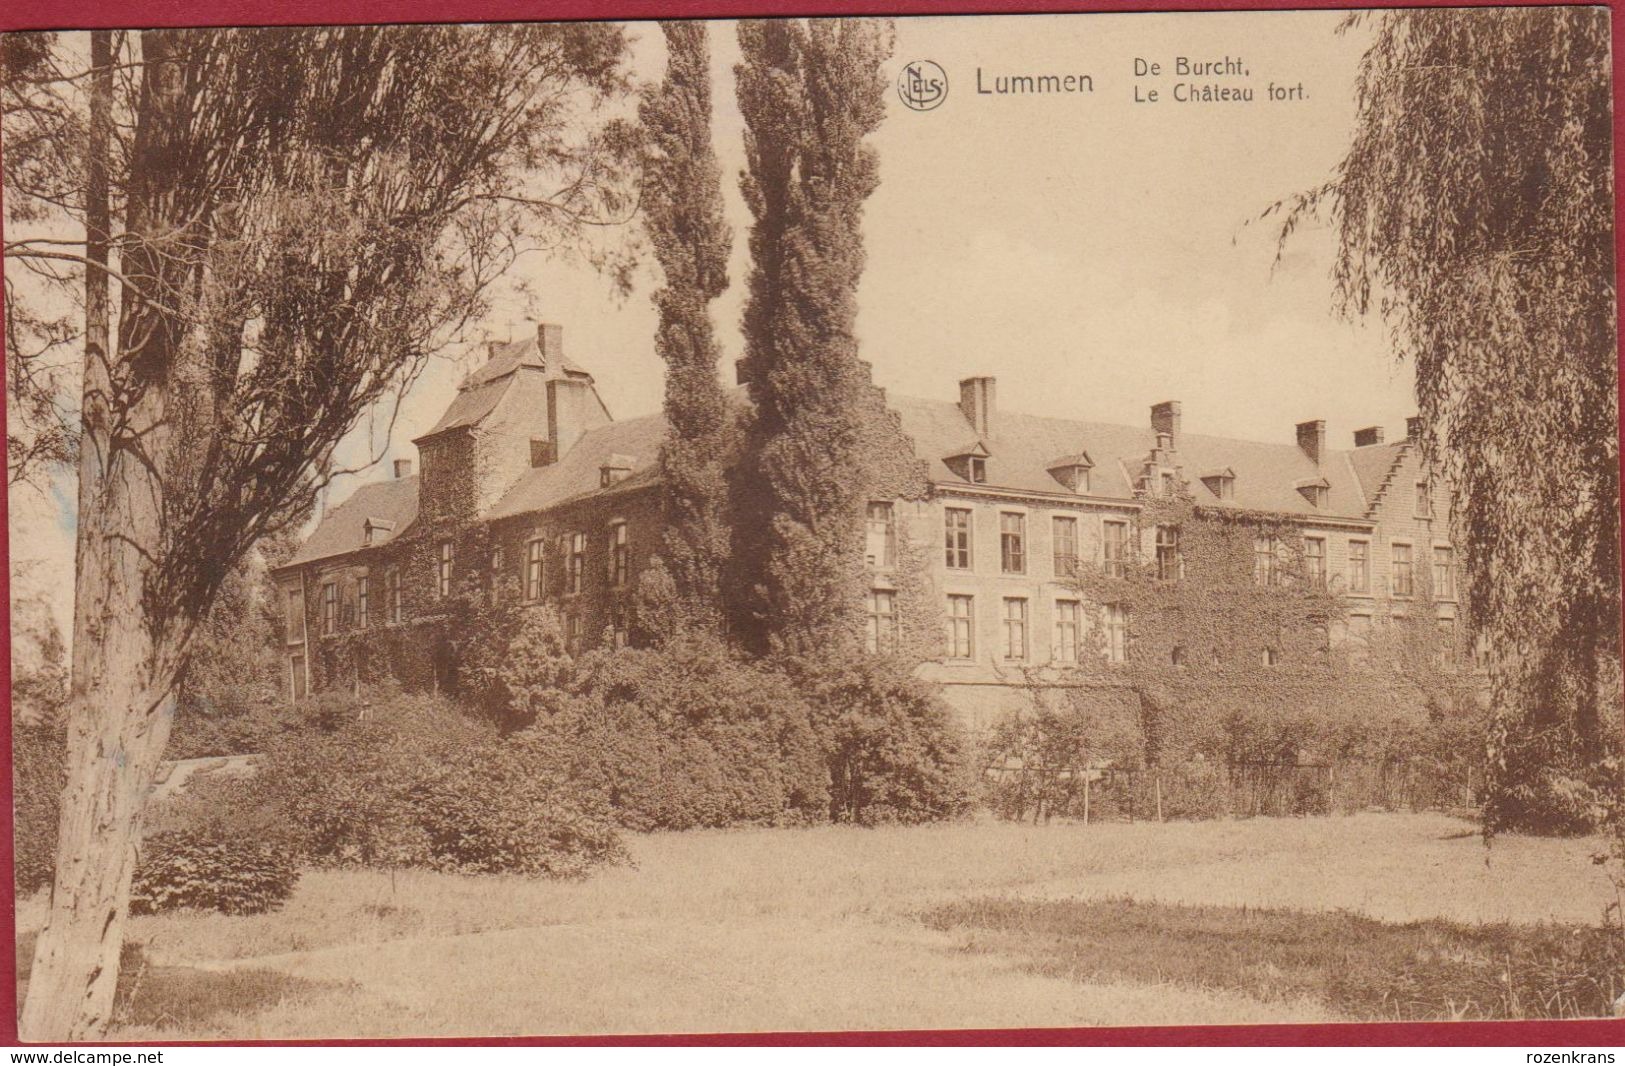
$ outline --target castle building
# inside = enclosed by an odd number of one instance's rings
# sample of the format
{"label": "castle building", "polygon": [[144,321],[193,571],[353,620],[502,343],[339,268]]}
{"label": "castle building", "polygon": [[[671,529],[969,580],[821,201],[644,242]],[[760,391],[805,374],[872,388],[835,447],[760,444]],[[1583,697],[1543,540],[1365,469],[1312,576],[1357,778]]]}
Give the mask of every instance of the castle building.
{"label": "castle building", "polygon": [[[1181,528],[1158,522],[1159,501],[1180,500],[1190,512],[1257,522],[1252,575],[1260,586],[1284,581],[1288,554],[1294,578],[1341,597],[1345,627],[1334,639],[1358,639],[1389,615],[1432,618],[1452,658],[1461,646],[1457,552],[1449,537],[1448,490],[1427,474],[1411,421],[1405,439],[1388,443],[1379,427],[1358,430],[1349,448],[1332,447],[1323,420],[1301,422],[1278,444],[1185,433],[1179,401],[1157,403],[1139,427],[1042,417],[1000,410],[994,377],[961,380],[957,401],[889,397],[886,402],[926,474],[927,491],[915,498],[869,500],[864,551],[872,577],[865,607],[870,649],[885,654],[902,639],[903,555],[916,559],[942,635],[939,654],[919,667],[972,728],[1020,706],[1032,672],[1067,667],[1094,653],[1111,663],[1127,659],[1137,625],[1127,607],[1086,597],[1075,576],[1083,565],[1110,578],[1143,564],[1171,583],[1185,573]],[[382,645],[423,684],[450,681],[449,604],[470,591],[496,600],[556,607],[573,649],[629,642],[633,589],[660,540],[659,452],[666,425],[659,414],[616,422],[599,397],[591,374],[565,356],[561,327],[545,324],[521,340],[490,344],[486,363],[467,377],[438,424],[417,440],[419,471],[398,460],[393,478],[365,485],[327,513],[294,556],[273,573],[286,607],[286,673],[292,698],[378,672],[366,659]],[[1178,670],[1185,648],[1173,647],[1167,668]],[[1278,651],[1261,647],[1266,665]]]}

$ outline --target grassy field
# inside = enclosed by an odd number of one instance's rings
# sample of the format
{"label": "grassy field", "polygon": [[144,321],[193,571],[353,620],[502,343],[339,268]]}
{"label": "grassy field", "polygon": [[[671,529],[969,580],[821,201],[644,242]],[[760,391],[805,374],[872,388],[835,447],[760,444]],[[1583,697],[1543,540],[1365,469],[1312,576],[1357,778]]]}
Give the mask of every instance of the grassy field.
{"label": "grassy field", "polygon": [[[840,827],[652,835],[630,839],[634,863],[577,883],[351,871],[311,871],[285,909],[261,916],[171,915],[133,920],[119,1039],[300,1037],[1246,1023],[1388,1016],[1328,985],[1313,945],[1332,932],[1381,972],[1408,949],[1456,950],[1404,926],[1418,921],[1522,928],[1552,921],[1595,925],[1612,891],[1589,857],[1596,842],[1501,838],[1487,851],[1468,824],[1437,815],[1370,815],[1324,819],[1043,827],[991,823],[867,830]],[[42,914],[36,898],[19,907],[22,959]],[[1178,952],[1191,966],[1170,966],[1159,943],[1208,943],[1211,953]],[[1278,921],[1255,916],[1259,907],[1283,910]],[[1238,923],[1228,909],[1244,906],[1254,919]],[[1497,1011],[1477,1003],[1459,1016]],[[1119,962],[1095,964],[1108,950]]]}

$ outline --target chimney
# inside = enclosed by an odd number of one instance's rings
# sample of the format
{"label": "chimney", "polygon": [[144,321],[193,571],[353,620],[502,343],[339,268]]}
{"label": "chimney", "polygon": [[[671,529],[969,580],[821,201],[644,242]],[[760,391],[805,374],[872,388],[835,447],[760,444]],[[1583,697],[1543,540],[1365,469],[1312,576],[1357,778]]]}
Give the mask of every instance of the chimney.
{"label": "chimney", "polygon": [[1384,443],[1385,436],[1383,428],[1379,426],[1372,426],[1356,430],[1354,434],[1354,447],[1365,447]]}
{"label": "chimney", "polygon": [[995,436],[996,402],[995,378],[987,376],[966,378],[960,381],[960,407],[965,416],[971,423],[979,437],[988,438]]}
{"label": "chimney", "polygon": [[1296,434],[1298,446],[1318,465],[1326,448],[1326,424],[1324,420],[1314,420],[1296,424]]}
{"label": "chimney", "polygon": [[533,468],[548,465],[556,461],[557,457],[555,443],[549,438],[532,437],[530,441],[530,464]]}
{"label": "chimney", "polygon": [[393,464],[395,479],[402,479],[411,476],[413,468],[413,461],[410,459],[396,459]]}
{"label": "chimney", "polygon": [[1159,436],[1166,435],[1169,439],[1168,448],[1176,448],[1181,429],[1181,403],[1177,401],[1165,401],[1151,406],[1151,427]]}
{"label": "chimney", "polygon": [[562,360],[562,324],[538,323],[536,327],[536,334],[538,349],[543,361],[543,369],[547,369]]}
{"label": "chimney", "polygon": [[1406,419],[1406,439],[1413,442],[1421,440],[1423,428],[1422,418],[1419,416],[1412,416]]}

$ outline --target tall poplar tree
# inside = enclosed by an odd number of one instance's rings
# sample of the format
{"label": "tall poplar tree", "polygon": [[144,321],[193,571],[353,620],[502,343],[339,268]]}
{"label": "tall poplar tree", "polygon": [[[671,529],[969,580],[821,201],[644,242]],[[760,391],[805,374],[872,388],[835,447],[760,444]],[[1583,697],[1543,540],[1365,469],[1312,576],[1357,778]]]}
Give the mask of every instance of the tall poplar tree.
{"label": "tall poplar tree", "polygon": [[764,649],[801,653],[857,641],[862,600],[863,504],[869,492],[864,449],[870,382],[855,336],[856,292],[865,261],[861,227],[864,202],[879,184],[878,158],[866,140],[885,116],[882,65],[891,54],[894,28],[888,19],[745,21],[738,30],[743,60],[736,72],[739,104],[745,121],[747,166],[741,185],[754,220],[750,241],[753,262],[744,321],[746,354],[742,367],[755,411],[738,498],[737,530],[745,578],[746,638]]}
{"label": "tall poplar tree", "polygon": [[664,406],[669,429],[661,451],[666,529],[660,558],[672,583],[673,602],[646,604],[657,617],[641,621],[663,638],[683,632],[719,632],[721,620],[721,571],[729,551],[727,463],[735,451],[733,416],[717,373],[720,354],[708,307],[728,286],[727,262],[732,236],[723,216],[719,168],[712,142],[708,26],[699,20],[662,22],[668,53],[667,73],[658,91],[644,100],[640,112],[647,143],[642,202],[645,226],[666,282],[653,298],[660,315],[655,347],[667,365]]}
{"label": "tall poplar tree", "polygon": [[1283,237],[1305,212],[1328,209],[1340,241],[1334,276],[1336,304],[1348,315],[1376,315],[1388,323],[1399,357],[1414,363],[1426,453],[1454,487],[1454,534],[1463,550],[1470,623],[1497,651],[1486,827],[1553,831],[1583,828],[1622,782],[1607,757],[1618,753],[1621,728],[1618,406],[1609,16],[1601,7],[1402,10],[1352,16],[1343,29],[1370,27],[1373,37],[1360,66],[1354,138],[1333,179],[1289,208]]}

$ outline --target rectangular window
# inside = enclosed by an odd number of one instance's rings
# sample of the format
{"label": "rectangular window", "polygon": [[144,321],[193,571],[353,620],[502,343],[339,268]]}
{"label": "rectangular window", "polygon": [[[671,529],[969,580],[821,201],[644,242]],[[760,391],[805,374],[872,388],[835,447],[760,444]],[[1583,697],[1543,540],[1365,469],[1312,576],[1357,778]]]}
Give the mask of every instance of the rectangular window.
{"label": "rectangular window", "polygon": [[544,539],[536,538],[527,542],[524,584],[524,596],[527,601],[534,602],[541,600],[543,593],[543,579]]}
{"label": "rectangular window", "polygon": [[1106,654],[1109,662],[1116,663],[1125,663],[1128,643],[1129,611],[1127,606],[1116,604],[1110,604],[1105,607]]}
{"label": "rectangular window", "polygon": [[966,509],[948,508],[945,512],[945,565],[950,569],[970,569],[972,565],[972,512]]}
{"label": "rectangular window", "polygon": [[1432,516],[1432,505],[1429,481],[1416,481],[1415,488],[1415,516],[1421,518],[1428,518]]}
{"label": "rectangular window", "polygon": [[878,568],[893,568],[896,564],[896,530],[893,504],[887,502],[870,502],[867,506],[867,526],[866,559],[867,565]]}
{"label": "rectangular window", "polygon": [[968,464],[970,481],[977,484],[986,483],[987,479],[986,460],[981,457],[969,457]]}
{"label": "rectangular window", "polygon": [[1278,558],[1276,538],[1269,536],[1257,536],[1254,540],[1254,572],[1255,584],[1268,587],[1279,585]]}
{"label": "rectangular window", "polygon": [[1028,600],[1020,598],[1006,598],[1003,602],[1004,658],[1008,660],[1021,661],[1028,657]]}
{"label": "rectangular window", "polygon": [[1392,569],[1393,595],[1400,597],[1409,597],[1414,595],[1414,579],[1412,546],[1408,544],[1397,544],[1392,544]]}
{"label": "rectangular window", "polygon": [[569,595],[582,592],[586,546],[586,535],[582,533],[572,533],[567,538],[568,548],[566,566],[566,591]]}
{"label": "rectangular window", "polygon": [[1456,599],[1454,558],[1452,547],[1435,547],[1433,551],[1433,582],[1435,598],[1446,600]]}
{"label": "rectangular window", "polygon": [[336,632],[338,619],[337,584],[331,581],[323,584],[321,592],[321,631],[323,635],[330,635]]}
{"label": "rectangular window", "polygon": [[1370,593],[1370,567],[1369,542],[1352,539],[1349,543],[1349,589],[1350,593],[1365,594]]}
{"label": "rectangular window", "polygon": [[1181,565],[1180,556],[1180,527],[1163,525],[1156,528],[1156,556],[1158,579],[1165,581],[1177,581],[1180,576]]}
{"label": "rectangular window", "polygon": [[1106,577],[1125,577],[1128,549],[1128,523],[1108,520],[1103,523],[1103,567]]}
{"label": "rectangular window", "polygon": [[871,590],[867,597],[867,638],[869,652],[883,654],[893,652],[897,646],[898,624],[895,609],[895,592],[888,590]]}
{"label": "rectangular window", "polygon": [[501,578],[504,564],[504,555],[502,547],[498,546],[492,548],[490,555],[489,587],[491,602],[495,602],[499,599]]}
{"label": "rectangular window", "polygon": [[573,655],[579,652],[581,644],[582,623],[579,614],[572,611],[565,616],[564,623],[566,651]]}
{"label": "rectangular window", "polygon": [[968,660],[974,657],[973,626],[974,611],[973,597],[966,595],[949,595],[946,638],[946,656],[951,659]]}
{"label": "rectangular window", "polygon": [[620,649],[628,647],[630,642],[630,634],[627,613],[625,607],[614,609],[611,620],[612,630],[612,644],[615,649]]}
{"label": "rectangular window", "polygon": [[437,596],[442,599],[450,598],[452,586],[453,544],[450,540],[440,543],[437,570]]}
{"label": "rectangular window", "polygon": [[1076,517],[1058,516],[1052,519],[1052,540],[1054,572],[1057,577],[1068,577],[1074,574],[1078,557],[1078,523]]}
{"label": "rectangular window", "polygon": [[305,667],[305,656],[301,654],[295,654],[289,658],[289,686],[291,698],[296,701],[304,698],[307,693],[307,675]]}
{"label": "rectangular window", "polygon": [[366,628],[369,624],[369,598],[370,576],[363,575],[358,579],[357,588],[357,624],[362,628]]}
{"label": "rectangular window", "polygon": [[1025,574],[1025,529],[1026,515],[1019,513],[1000,512],[1001,571],[1008,574]]}
{"label": "rectangular window", "polygon": [[1317,590],[1324,590],[1327,586],[1326,542],[1323,538],[1307,537],[1304,541],[1305,565],[1306,575],[1311,587]]}
{"label": "rectangular window", "polygon": [[288,588],[287,598],[286,635],[289,643],[304,642],[306,633],[306,627],[304,607],[304,596],[302,587]]}
{"label": "rectangular window", "polygon": [[1074,600],[1057,600],[1055,606],[1054,658],[1058,661],[1067,662],[1078,662],[1078,657],[1081,604]]}
{"label": "rectangular window", "polygon": [[386,586],[386,619],[392,624],[399,624],[403,619],[402,604],[402,594],[399,570],[395,567],[391,567],[386,570],[385,582]]}
{"label": "rectangular window", "polygon": [[627,524],[622,520],[611,524],[609,532],[609,576],[611,587],[622,588],[627,582],[629,571],[628,536]]}

